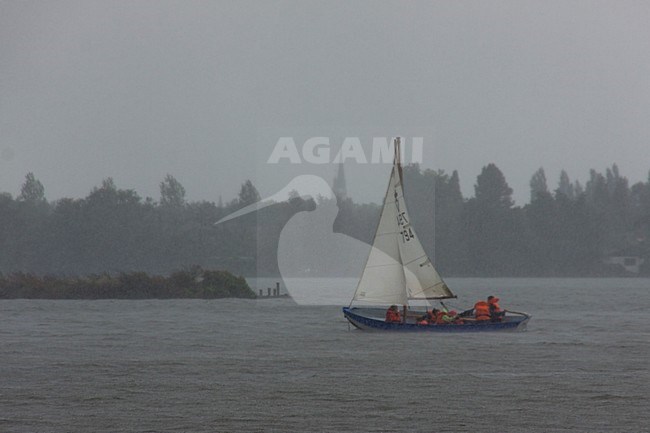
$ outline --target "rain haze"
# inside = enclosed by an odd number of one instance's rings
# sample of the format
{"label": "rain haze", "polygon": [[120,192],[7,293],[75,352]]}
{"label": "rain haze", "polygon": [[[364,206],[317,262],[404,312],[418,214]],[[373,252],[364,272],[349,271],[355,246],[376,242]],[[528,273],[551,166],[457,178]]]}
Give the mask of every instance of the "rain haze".
{"label": "rain haze", "polygon": [[648,304],[650,297],[650,1],[186,1],[146,0],[0,1],[0,432],[280,432],[528,432],[647,432],[650,421]]}
{"label": "rain haze", "polygon": [[[519,206],[529,201],[529,178],[540,166],[545,168],[550,189],[555,189],[562,168],[574,180],[585,181],[591,168],[601,171],[615,163],[631,183],[647,180],[650,160],[646,157],[650,140],[650,5],[645,2],[225,2],[69,2],[0,2],[0,9],[0,189],[17,195],[26,173],[33,172],[44,185],[47,198],[82,197],[108,176],[119,186],[158,199],[160,182],[169,172],[185,186],[189,200],[232,200],[243,181],[251,178],[263,195],[273,194],[298,174],[319,173],[330,182],[336,168],[283,162],[281,167],[267,163],[280,137],[294,137],[298,151],[309,137],[329,137],[333,156],[345,137],[359,137],[369,161],[372,137],[387,136],[423,137],[422,167],[458,171],[464,196],[474,196],[473,186],[483,166],[494,162],[504,173]],[[357,202],[381,201],[389,165],[359,164],[346,160],[348,194]]]}

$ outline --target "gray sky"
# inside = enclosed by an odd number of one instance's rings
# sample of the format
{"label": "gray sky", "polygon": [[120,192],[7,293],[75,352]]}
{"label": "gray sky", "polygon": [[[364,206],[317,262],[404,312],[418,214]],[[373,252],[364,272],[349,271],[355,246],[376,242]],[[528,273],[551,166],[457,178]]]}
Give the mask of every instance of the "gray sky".
{"label": "gray sky", "polygon": [[[298,173],[322,173],[329,181],[335,170],[332,166],[265,164],[280,136],[328,136],[335,148],[345,136],[360,136],[369,155],[368,137],[399,134],[424,137],[424,166],[459,171],[464,195],[470,196],[481,167],[493,161],[503,171],[519,205],[528,201],[530,176],[543,165],[551,188],[555,188],[562,168],[584,184],[590,167],[602,171],[614,162],[631,182],[646,181],[650,164],[650,3],[642,1],[585,1],[279,2],[84,1],[0,2],[0,190],[17,194],[27,172],[33,171],[45,186],[47,198],[82,197],[109,175],[118,185],[158,199],[158,183],[170,172],[186,187],[189,200],[233,198],[246,177],[254,180],[263,194],[273,193]],[[379,201],[386,187],[388,166],[360,166],[347,162],[348,191],[358,201]]]}

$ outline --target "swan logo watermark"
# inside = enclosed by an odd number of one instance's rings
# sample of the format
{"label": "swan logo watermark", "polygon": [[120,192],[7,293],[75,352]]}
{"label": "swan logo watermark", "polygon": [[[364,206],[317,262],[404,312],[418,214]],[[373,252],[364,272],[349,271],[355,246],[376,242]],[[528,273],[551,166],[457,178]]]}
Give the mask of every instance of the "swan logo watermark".
{"label": "swan logo watermark", "polygon": [[[279,235],[276,244],[265,239],[259,245],[276,248],[277,268],[286,288],[286,292],[298,305],[346,305],[354,294],[360,275],[370,254],[386,265],[400,265],[394,257],[378,248],[347,234],[344,227],[352,221],[344,214],[338,215],[342,204],[337,193],[323,177],[313,174],[302,174],[292,178],[283,188],[271,195],[236,210],[217,221],[215,225],[220,225],[271,206],[279,206],[277,215],[284,215]],[[349,137],[338,141],[324,137],[315,137],[299,140],[287,136],[279,138],[267,162],[271,164],[316,164],[343,163],[350,159],[359,164],[398,164],[406,160],[416,163],[422,162],[423,137],[413,137],[409,139],[377,137],[363,141],[357,137]],[[258,234],[278,229],[276,222],[268,223],[265,215],[256,229]],[[404,211],[400,211],[398,222],[403,229],[405,222]],[[414,238],[413,231],[409,229],[408,240]],[[279,286],[275,286],[275,296],[279,295]],[[257,289],[264,289],[257,280]],[[381,179],[382,188],[387,179]],[[272,289],[266,287],[269,297]],[[315,166],[306,168],[317,171]]]}
{"label": "swan logo watermark", "polygon": [[[395,140],[390,137],[374,137],[363,142],[359,137],[346,137],[340,143],[334,142],[327,137],[310,137],[302,143],[298,142],[292,137],[279,137],[272,152],[267,161],[268,164],[277,164],[287,162],[294,164],[308,163],[313,164],[344,163],[349,159],[359,164],[392,164],[394,159]],[[400,147],[401,160],[408,163],[422,163],[424,143],[423,137],[412,137],[408,139],[402,139],[407,146]],[[369,155],[365,150],[370,147]],[[333,149],[339,149],[335,153]],[[407,147],[409,151],[407,156]]]}
{"label": "swan logo watermark", "polygon": [[[298,305],[343,305],[349,302],[356,286],[356,278],[345,277],[357,275],[363,267],[371,245],[344,234],[333,231],[333,226],[339,212],[335,195],[331,187],[323,178],[313,175],[301,175],[295,177],[283,188],[274,194],[242,208],[224,217],[215,223],[217,225],[226,224],[230,221],[273,205],[277,205],[299,197],[306,201],[311,201],[312,205],[293,212],[291,216],[283,225],[277,241],[277,263],[286,291]],[[318,276],[317,283],[310,278]],[[269,296],[272,290],[267,288]]]}

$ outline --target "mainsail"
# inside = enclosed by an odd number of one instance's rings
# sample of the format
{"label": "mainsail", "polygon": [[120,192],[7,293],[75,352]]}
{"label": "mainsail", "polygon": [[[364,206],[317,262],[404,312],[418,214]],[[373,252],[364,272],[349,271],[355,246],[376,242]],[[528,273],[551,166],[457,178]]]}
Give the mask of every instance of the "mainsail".
{"label": "mainsail", "polygon": [[406,305],[409,300],[421,300],[442,299],[455,297],[436,270],[424,250],[412,226],[404,200],[402,184],[402,173],[400,159],[400,138],[394,140],[395,158],[378,225],[370,252],[351,304]]}

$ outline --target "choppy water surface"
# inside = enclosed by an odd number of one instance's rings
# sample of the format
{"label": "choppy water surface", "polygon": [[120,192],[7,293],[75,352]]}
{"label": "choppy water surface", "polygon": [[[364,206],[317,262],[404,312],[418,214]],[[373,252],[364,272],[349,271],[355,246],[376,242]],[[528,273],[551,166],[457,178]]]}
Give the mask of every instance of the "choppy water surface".
{"label": "choppy water surface", "polygon": [[463,279],[447,281],[463,301],[471,305],[477,296],[499,295],[503,307],[533,313],[528,332],[504,334],[378,334],[349,331],[338,306],[297,306],[291,300],[53,301],[0,301],[0,432],[387,432],[476,431],[499,432],[636,432],[649,431],[650,281],[634,279],[495,280]]}

